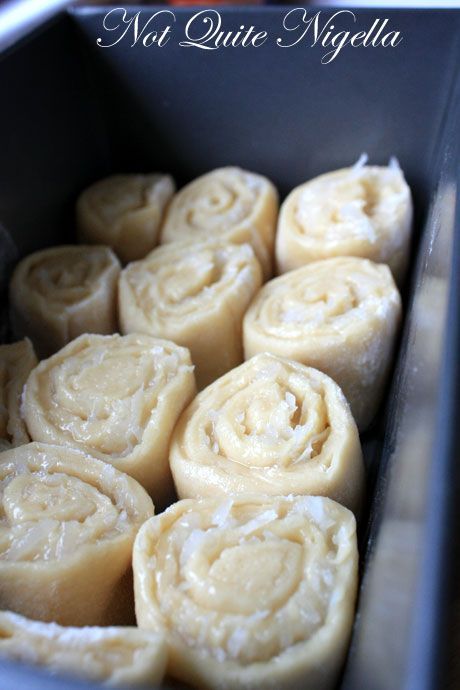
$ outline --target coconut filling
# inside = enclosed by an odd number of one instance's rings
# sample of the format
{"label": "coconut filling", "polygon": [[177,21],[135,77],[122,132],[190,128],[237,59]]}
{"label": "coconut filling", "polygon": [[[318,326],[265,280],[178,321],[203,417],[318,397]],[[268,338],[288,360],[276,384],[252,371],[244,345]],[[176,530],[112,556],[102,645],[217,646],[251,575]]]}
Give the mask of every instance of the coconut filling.
{"label": "coconut filling", "polygon": [[[305,244],[327,243],[332,246],[341,244],[345,241],[363,241],[372,245],[378,244],[383,234],[387,242],[391,228],[401,215],[401,209],[407,206],[408,196],[401,170],[393,167],[380,168],[370,166],[353,168],[319,177],[306,185],[298,192],[294,207],[295,231],[300,240]],[[405,241],[401,233],[396,233],[391,243],[396,248]]]}
{"label": "coconut filling", "polygon": [[[329,265],[323,268],[318,264],[312,265],[311,276],[299,276],[297,284],[292,278],[284,284],[282,289],[280,283],[272,294],[268,293],[265,299],[260,302],[255,322],[259,330],[268,335],[287,338],[304,337],[309,333],[319,336],[334,336],[342,338],[346,332],[355,330],[359,323],[368,319],[382,321],[386,319],[389,311],[394,306],[394,297],[388,294],[388,288],[378,281],[377,276],[366,274],[366,268],[363,264],[359,273],[353,274],[353,267],[343,264],[343,268],[337,269],[332,283]],[[348,268],[352,273],[345,274]]]}
{"label": "coconut filling", "polygon": [[289,499],[269,507],[245,505],[234,506],[230,498],[212,514],[189,510],[171,525],[166,534],[161,535],[149,560],[155,584],[155,593],[161,613],[171,636],[204,656],[212,656],[216,661],[236,660],[241,664],[269,661],[293,646],[310,640],[325,623],[329,610],[341,596],[340,591],[335,593],[342,553],[348,549],[348,528],[339,529],[335,520],[327,511],[321,498],[309,497],[290,504]]}
{"label": "coconut filling", "polygon": [[233,292],[240,282],[250,282],[252,278],[252,268],[250,264],[253,260],[253,253],[249,246],[230,246],[226,248],[197,250],[189,247],[182,252],[171,253],[170,264],[163,251],[157,261],[149,260],[135,264],[135,270],[127,272],[127,279],[137,307],[150,322],[157,323],[174,317],[193,316],[197,309],[215,308],[216,300],[225,299],[227,293]]}
{"label": "coconut filling", "polygon": [[[96,677],[109,677],[118,668],[135,666],[148,651],[155,639],[155,635],[128,629],[88,627],[63,627],[54,623],[45,623],[28,619],[11,612],[0,613],[0,655],[7,653],[10,658],[37,664],[73,668],[80,674]],[[85,661],[82,667],[82,655]]]}
{"label": "coconut filling", "polygon": [[190,370],[189,365],[181,364],[179,354],[160,345],[149,348],[138,348],[134,345],[127,345],[122,348],[111,348],[102,343],[99,347],[93,346],[89,349],[74,353],[55,366],[39,374],[38,394],[46,421],[70,440],[86,446],[104,455],[104,459],[115,459],[127,457],[142,443],[144,432],[164,397],[165,388],[181,371]]}
{"label": "coconut filling", "polygon": [[316,458],[326,463],[325,470],[329,465],[331,459],[328,454],[321,458],[323,448],[331,433],[327,395],[322,385],[294,372],[282,377],[282,367],[274,364],[258,371],[252,382],[243,381],[234,392],[229,391],[226,400],[219,408],[207,410],[208,422],[204,425],[202,441],[211,452],[239,464],[254,468],[281,468],[288,470]]}
{"label": "coconut filling", "polygon": [[[35,467],[31,467],[26,463],[19,465],[0,465],[0,493],[1,497],[0,514],[0,560],[13,561],[42,561],[57,560],[74,555],[76,549],[81,546],[112,539],[130,530],[132,516],[128,515],[127,506],[114,496],[105,494],[102,489],[94,483],[58,469],[51,469],[44,454],[37,454]],[[114,472],[109,466],[108,472]]]}
{"label": "coconut filling", "polygon": [[25,281],[28,289],[47,301],[48,306],[61,309],[63,305],[70,306],[77,305],[96,294],[98,284],[102,284],[104,273],[113,266],[108,261],[106,250],[98,251],[98,247],[92,247],[89,253],[87,249],[81,249],[74,251],[70,254],[68,248],[64,249],[61,255],[55,253],[49,257],[40,257],[37,262],[29,267]]}

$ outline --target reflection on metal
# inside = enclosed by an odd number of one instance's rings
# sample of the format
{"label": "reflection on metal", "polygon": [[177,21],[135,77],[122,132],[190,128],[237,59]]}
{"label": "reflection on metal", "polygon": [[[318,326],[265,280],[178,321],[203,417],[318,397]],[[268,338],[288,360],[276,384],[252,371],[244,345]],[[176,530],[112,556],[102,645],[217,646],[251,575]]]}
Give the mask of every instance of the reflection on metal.
{"label": "reflection on metal", "polygon": [[455,292],[452,272],[456,221],[458,217],[457,194],[459,153],[457,140],[451,134],[458,130],[459,93],[454,88],[439,147],[439,154],[434,171],[439,181],[432,200],[418,255],[412,302],[409,307],[398,370],[391,400],[391,416],[382,457],[385,476],[385,495],[367,546],[366,569],[362,584],[357,623],[342,690],[426,690],[439,687],[432,671],[441,666],[439,657],[440,629],[446,624],[440,606],[443,573],[435,571],[442,558],[438,551],[449,526],[440,514],[447,509],[445,492],[450,458],[440,442],[440,413],[455,405],[455,400],[446,398],[444,360],[447,336],[449,300],[455,298],[448,286]]}

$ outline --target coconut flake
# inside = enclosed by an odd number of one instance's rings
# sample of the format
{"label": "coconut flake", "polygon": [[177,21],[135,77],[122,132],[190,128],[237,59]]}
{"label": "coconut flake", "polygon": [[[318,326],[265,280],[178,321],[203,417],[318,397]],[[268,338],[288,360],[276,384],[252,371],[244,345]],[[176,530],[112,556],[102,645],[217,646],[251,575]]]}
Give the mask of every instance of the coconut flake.
{"label": "coconut flake", "polygon": [[240,532],[244,535],[248,535],[262,527],[272,522],[278,518],[278,513],[274,510],[268,510],[264,512],[240,527]]}
{"label": "coconut flake", "polygon": [[352,167],[353,170],[358,170],[362,169],[366,165],[368,161],[368,157],[367,153],[363,152],[359,157]]}
{"label": "coconut flake", "polygon": [[228,523],[228,519],[231,513],[232,508],[233,504],[233,500],[230,498],[223,502],[219,507],[214,513],[212,517],[212,524],[220,527],[224,527]]}
{"label": "coconut flake", "polygon": [[193,529],[192,531],[183,544],[180,556],[180,567],[183,568],[193,552],[199,548],[206,538],[206,531],[199,529]]}
{"label": "coconut flake", "polygon": [[393,156],[391,156],[389,160],[388,167],[389,168],[393,170],[396,170],[401,171],[401,168],[398,160],[397,157]]}

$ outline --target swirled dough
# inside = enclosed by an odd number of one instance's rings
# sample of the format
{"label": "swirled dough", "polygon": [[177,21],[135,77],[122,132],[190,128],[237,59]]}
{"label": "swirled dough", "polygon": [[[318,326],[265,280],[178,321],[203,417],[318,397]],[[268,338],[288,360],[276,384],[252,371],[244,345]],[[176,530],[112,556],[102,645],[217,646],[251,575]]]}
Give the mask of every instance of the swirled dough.
{"label": "swirled dough", "polygon": [[345,654],[353,618],[357,581],[357,555],[355,519],[350,511],[329,499],[321,497],[240,497],[180,501],[158,517],[148,520],[138,533],[133,554],[136,612],[139,626],[164,633],[168,644],[169,674],[195,687],[220,690],[303,690],[307,688],[322,690],[333,688]]}
{"label": "swirled dough", "polygon": [[109,247],[85,246],[68,246],[49,248],[29,255],[16,266],[10,285],[11,318],[13,330],[18,338],[29,336],[39,355],[48,356],[82,333],[110,334],[117,330],[117,283],[121,265]]}
{"label": "swirled dough", "polygon": [[270,281],[262,288],[247,311],[243,323],[243,340],[246,359],[260,352],[268,352],[296,360],[325,372],[339,384],[348,400],[359,429],[364,430],[372,420],[378,407],[391,363],[396,333],[401,319],[401,300],[389,268],[361,258],[341,257],[315,262]]}
{"label": "swirled dough", "polygon": [[129,618],[132,601],[130,583],[131,552],[135,535],[141,524],[153,514],[153,505],[148,495],[136,481],[106,463],[91,457],[79,450],[31,442],[0,454],[0,608],[8,609],[35,619],[58,622],[63,625],[99,625],[124,623]]}
{"label": "swirled dough", "polygon": [[217,239],[240,244],[250,242],[261,265],[266,279],[272,272],[272,262],[278,207],[278,194],[272,183],[266,177],[234,167],[226,167],[215,170],[196,179],[187,185],[175,195],[168,210],[161,234],[161,243],[192,239],[196,240]]}
{"label": "swirled dough", "polygon": [[23,411],[29,432],[33,440],[80,448],[134,477],[148,490],[157,505],[163,506],[171,498],[172,480],[168,463],[168,449],[171,434],[178,417],[195,393],[195,382],[189,352],[171,342],[139,334],[131,334],[126,336],[81,336],[50,358],[41,362],[31,373],[25,387]]}
{"label": "swirled dough", "polygon": [[142,258],[157,244],[160,227],[167,207],[175,191],[174,181],[169,175],[159,174],[143,175],[135,174],[109,176],[97,182],[82,192],[77,202],[77,223],[80,240],[84,242],[109,245],[124,263]]}
{"label": "swirled dough", "polygon": [[44,623],[28,619],[15,613],[2,611],[0,615],[0,657],[19,662],[43,666],[53,673],[65,673],[100,682],[109,687],[144,684],[148,683],[154,685],[162,683],[167,661],[165,640],[161,635],[131,627],[63,627],[53,623]]}
{"label": "swirled dough", "polygon": [[182,498],[190,498],[242,493],[283,494],[310,494],[328,496],[356,511],[359,505],[363,486],[363,464],[358,432],[345,397],[335,382],[323,373],[298,363],[267,354],[260,354],[222,377],[198,395],[183,414],[174,432],[170,450],[170,462],[178,495]]}
{"label": "swirled dough", "polygon": [[20,412],[22,391],[27,378],[32,370],[38,363],[30,340],[26,339],[12,344],[0,345],[0,450],[20,445],[29,442],[30,438]]}
{"label": "swirled dough", "polygon": [[410,190],[399,167],[394,165],[389,167],[367,166],[355,166],[319,176],[294,189],[281,206],[276,243],[276,258],[279,274],[294,269],[316,260],[339,256],[358,256],[389,265],[396,280],[402,283],[409,256],[409,246],[413,213]]}
{"label": "swirled dough", "polygon": [[160,247],[152,252],[145,260],[131,264],[121,272],[119,286],[119,308],[121,329],[124,333],[141,332],[169,339],[189,348],[195,368],[198,387],[202,388],[243,361],[242,332],[242,318],[250,302],[262,283],[262,273],[258,262],[250,245],[234,245],[222,243],[206,242],[199,243],[177,242]]}

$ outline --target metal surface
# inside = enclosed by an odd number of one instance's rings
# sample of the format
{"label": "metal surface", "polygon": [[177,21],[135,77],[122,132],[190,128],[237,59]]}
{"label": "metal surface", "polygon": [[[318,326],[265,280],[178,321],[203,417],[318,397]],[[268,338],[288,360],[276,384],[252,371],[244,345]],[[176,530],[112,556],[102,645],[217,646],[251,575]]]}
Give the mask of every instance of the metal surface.
{"label": "metal surface", "polygon": [[[458,241],[454,247],[454,230],[460,228],[457,198],[459,96],[455,78],[460,53],[456,40],[460,27],[460,12],[385,10],[385,17],[404,34],[404,41],[396,50],[346,48],[331,65],[321,65],[322,48],[302,44],[282,51],[273,41],[259,48],[240,48],[209,51],[180,48],[177,38],[161,49],[121,41],[109,49],[97,47],[96,38],[105,37],[102,20],[109,8],[87,8],[57,19],[0,57],[0,91],[7,96],[0,110],[0,218],[0,245],[21,254],[40,246],[72,238],[72,203],[82,187],[111,170],[127,171],[161,169],[173,173],[180,183],[221,164],[237,164],[270,176],[284,193],[303,180],[330,169],[350,164],[365,150],[373,163],[383,163],[396,154],[414,191],[417,213],[412,280],[405,293],[407,316],[398,364],[382,421],[367,438],[369,511],[362,527],[363,582],[352,646],[342,684],[344,690],[437,690],[444,685],[446,628],[449,616],[447,597],[453,583],[452,564],[446,544],[455,532],[453,502],[459,472],[453,457],[458,438],[454,420],[458,418],[459,285],[460,259]],[[227,30],[254,24],[276,36],[287,8],[226,9],[220,11]],[[5,665],[0,667],[0,687],[56,688],[46,675]],[[175,10],[174,36],[181,36],[193,10]],[[357,23],[367,26],[383,12],[357,10]],[[144,7],[139,18],[145,20],[155,11]]]}

